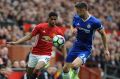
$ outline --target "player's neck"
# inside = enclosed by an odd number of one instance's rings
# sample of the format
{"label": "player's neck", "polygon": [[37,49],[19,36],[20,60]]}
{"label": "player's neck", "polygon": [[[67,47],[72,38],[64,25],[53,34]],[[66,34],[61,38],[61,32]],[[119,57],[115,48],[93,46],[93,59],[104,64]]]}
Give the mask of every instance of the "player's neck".
{"label": "player's neck", "polygon": [[83,16],[85,17],[82,17],[82,20],[85,21],[89,19],[90,15],[88,12]]}
{"label": "player's neck", "polygon": [[53,25],[49,23],[48,22],[48,26],[51,27],[55,27],[57,25]]}

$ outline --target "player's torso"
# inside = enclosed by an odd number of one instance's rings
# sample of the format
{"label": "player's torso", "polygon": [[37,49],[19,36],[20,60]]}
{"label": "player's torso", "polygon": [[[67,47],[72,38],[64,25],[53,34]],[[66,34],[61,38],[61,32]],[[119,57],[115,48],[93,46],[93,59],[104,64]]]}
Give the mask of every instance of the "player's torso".
{"label": "player's torso", "polygon": [[[88,16],[90,17],[86,20],[85,21],[80,18],[76,19],[75,24],[76,24],[77,32],[77,40],[80,44],[78,45],[86,45],[86,46],[90,45],[91,46],[92,45],[92,41],[94,34],[95,31],[94,26],[94,18],[92,16]],[[77,44],[78,44],[78,43],[77,42]]]}
{"label": "player's torso", "polygon": [[57,33],[57,27],[52,27],[46,26],[42,28],[40,33],[39,36],[39,41],[45,42],[48,43],[52,43],[52,39],[54,35],[55,36]]}
{"label": "player's torso", "polygon": [[49,55],[52,50],[52,39],[56,34],[57,36],[57,31],[59,28],[55,26],[56,27],[49,27],[47,23],[42,26],[41,27],[39,32],[37,36],[37,38],[35,42],[36,42],[35,46],[33,47],[33,51],[38,53],[39,51],[39,54],[44,54],[42,53],[47,54],[48,53]]}

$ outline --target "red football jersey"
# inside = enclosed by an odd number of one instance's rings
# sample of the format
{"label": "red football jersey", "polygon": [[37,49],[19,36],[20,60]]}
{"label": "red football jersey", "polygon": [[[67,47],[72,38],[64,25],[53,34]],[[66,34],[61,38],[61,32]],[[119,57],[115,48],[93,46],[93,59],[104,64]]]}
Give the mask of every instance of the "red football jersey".
{"label": "red football jersey", "polygon": [[32,53],[32,54],[41,55],[51,55],[52,47],[53,46],[52,42],[52,38],[56,35],[63,35],[62,30],[58,27],[57,26],[53,27],[49,27],[48,24],[49,23],[40,23],[42,24],[38,24],[32,31],[32,36],[36,36],[37,34],[37,40],[35,42],[35,46],[33,46]]}

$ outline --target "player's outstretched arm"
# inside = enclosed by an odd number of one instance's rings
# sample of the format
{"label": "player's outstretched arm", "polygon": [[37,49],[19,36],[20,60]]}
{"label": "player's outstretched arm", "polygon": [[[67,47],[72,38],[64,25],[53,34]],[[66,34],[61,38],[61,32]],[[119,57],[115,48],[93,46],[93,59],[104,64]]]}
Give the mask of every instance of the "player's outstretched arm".
{"label": "player's outstretched arm", "polygon": [[73,34],[76,35],[77,33],[77,29],[72,26],[70,28]]}
{"label": "player's outstretched arm", "polygon": [[67,55],[67,53],[66,46],[64,44],[63,46],[58,48],[59,47],[55,47],[56,49],[56,51],[61,52],[61,53],[64,57],[65,59]]}
{"label": "player's outstretched arm", "polygon": [[102,30],[98,30],[98,31],[100,34],[102,38],[103,43],[105,51],[104,51],[106,55],[108,55],[109,57],[110,54],[108,50],[108,46],[106,34],[104,29],[100,29]]}
{"label": "player's outstretched arm", "polygon": [[18,40],[14,42],[7,42],[7,44],[9,44],[14,45],[19,44],[31,39],[33,37],[31,33],[27,35]]}
{"label": "player's outstretched arm", "polygon": [[62,51],[65,59],[67,56],[67,51],[66,46],[65,44],[62,48]]}

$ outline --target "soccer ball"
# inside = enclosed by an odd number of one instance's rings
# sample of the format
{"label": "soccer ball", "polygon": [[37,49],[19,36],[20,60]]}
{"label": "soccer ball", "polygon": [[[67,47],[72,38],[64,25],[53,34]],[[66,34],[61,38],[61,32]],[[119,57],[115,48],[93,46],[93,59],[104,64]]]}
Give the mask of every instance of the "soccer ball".
{"label": "soccer ball", "polygon": [[63,46],[65,42],[65,38],[64,37],[60,35],[57,35],[53,37],[53,45],[56,47],[62,47]]}

